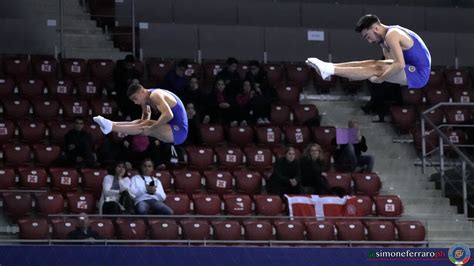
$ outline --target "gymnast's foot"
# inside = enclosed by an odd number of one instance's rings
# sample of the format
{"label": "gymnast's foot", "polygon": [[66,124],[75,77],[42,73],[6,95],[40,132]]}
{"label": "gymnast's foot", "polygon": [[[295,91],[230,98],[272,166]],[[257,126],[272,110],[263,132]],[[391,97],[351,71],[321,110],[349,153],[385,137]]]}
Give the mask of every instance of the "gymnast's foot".
{"label": "gymnast's foot", "polygon": [[100,116],[97,116],[93,117],[93,119],[100,127],[101,131],[105,134],[109,134],[112,130],[112,121],[103,117],[99,115]]}
{"label": "gymnast's foot", "polygon": [[330,76],[334,74],[334,66],[332,63],[328,63],[320,60],[317,58],[309,58],[304,62],[310,66],[314,68],[317,72],[324,80],[328,80]]}

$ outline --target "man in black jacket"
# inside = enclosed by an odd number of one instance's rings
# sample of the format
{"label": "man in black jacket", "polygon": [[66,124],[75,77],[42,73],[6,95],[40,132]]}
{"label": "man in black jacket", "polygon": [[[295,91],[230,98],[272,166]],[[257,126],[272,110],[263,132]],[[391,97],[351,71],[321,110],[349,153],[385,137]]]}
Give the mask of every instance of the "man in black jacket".
{"label": "man in black jacket", "polygon": [[93,239],[100,239],[99,234],[90,227],[90,222],[86,213],[81,213],[78,218],[78,225],[75,230],[70,232],[68,235],[69,239],[84,239],[88,240]]}

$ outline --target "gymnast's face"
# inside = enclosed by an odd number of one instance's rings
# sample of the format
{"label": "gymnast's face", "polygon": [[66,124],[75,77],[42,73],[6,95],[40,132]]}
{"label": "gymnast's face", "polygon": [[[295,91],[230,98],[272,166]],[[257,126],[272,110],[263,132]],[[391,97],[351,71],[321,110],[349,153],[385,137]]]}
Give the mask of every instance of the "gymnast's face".
{"label": "gymnast's face", "polygon": [[139,90],[130,96],[130,100],[134,102],[134,103],[138,105],[142,105],[146,103],[147,97],[147,92],[144,88],[140,88]]}
{"label": "gymnast's face", "polygon": [[380,33],[381,26],[378,24],[376,23],[374,24],[368,28],[363,30],[362,31],[361,33],[364,39],[366,39],[369,43],[374,44],[379,44],[383,42],[383,38],[381,34]]}

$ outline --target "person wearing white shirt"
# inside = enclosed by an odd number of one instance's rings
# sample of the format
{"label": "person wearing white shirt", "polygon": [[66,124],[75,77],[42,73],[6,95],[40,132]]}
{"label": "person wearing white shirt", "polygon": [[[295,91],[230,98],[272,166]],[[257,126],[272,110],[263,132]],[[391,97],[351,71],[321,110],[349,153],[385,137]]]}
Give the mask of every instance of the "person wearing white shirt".
{"label": "person wearing white shirt", "polygon": [[164,203],[166,196],[161,183],[160,180],[151,176],[154,168],[153,160],[146,158],[141,165],[140,174],[133,176],[131,180],[130,193],[134,199],[135,207],[135,212],[138,214],[149,214],[150,210],[159,215],[173,215],[173,210]]}
{"label": "person wearing white shirt", "polygon": [[109,174],[104,177],[102,187],[102,194],[98,205],[100,214],[121,214],[122,212],[129,213],[133,210],[133,203],[128,190],[129,190],[131,182],[130,178],[126,174],[126,168],[124,162],[116,162],[114,166],[109,170]]}

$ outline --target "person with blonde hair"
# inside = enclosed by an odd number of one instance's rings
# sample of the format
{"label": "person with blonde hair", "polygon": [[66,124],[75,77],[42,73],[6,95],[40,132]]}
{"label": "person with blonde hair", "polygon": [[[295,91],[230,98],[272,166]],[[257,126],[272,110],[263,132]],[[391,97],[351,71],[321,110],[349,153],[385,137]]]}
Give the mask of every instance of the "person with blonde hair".
{"label": "person with blonde hair", "polygon": [[327,194],[330,192],[329,187],[327,181],[325,177],[325,171],[327,171],[329,167],[325,164],[324,152],[319,144],[309,144],[305,149],[302,157],[300,161],[301,173],[302,180],[301,181],[304,193],[309,194]]}

